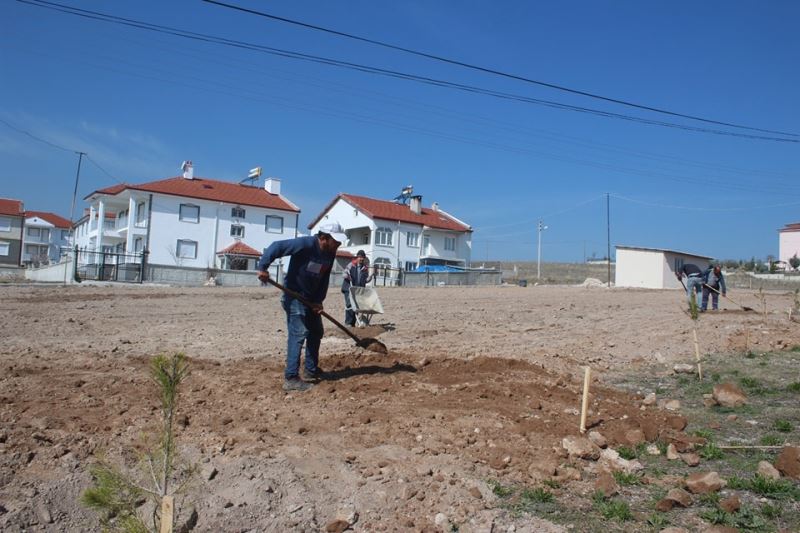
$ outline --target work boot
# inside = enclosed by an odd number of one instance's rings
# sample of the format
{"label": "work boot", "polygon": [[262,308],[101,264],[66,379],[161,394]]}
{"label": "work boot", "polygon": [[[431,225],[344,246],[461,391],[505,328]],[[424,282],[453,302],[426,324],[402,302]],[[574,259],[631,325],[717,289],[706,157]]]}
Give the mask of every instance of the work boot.
{"label": "work boot", "polygon": [[315,383],[325,379],[326,375],[323,371],[319,369],[315,372],[309,372],[304,367],[301,371],[301,379],[306,382]]}
{"label": "work boot", "polygon": [[298,391],[303,392],[313,388],[313,383],[308,383],[296,377],[294,378],[285,379],[283,385],[283,391]]}

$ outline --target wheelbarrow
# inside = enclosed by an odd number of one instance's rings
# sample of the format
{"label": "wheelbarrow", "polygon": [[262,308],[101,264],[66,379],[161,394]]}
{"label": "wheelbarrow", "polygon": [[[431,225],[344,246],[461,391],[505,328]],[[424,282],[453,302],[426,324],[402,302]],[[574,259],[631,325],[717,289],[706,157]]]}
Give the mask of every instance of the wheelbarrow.
{"label": "wheelbarrow", "polygon": [[374,288],[350,286],[350,301],[351,305],[350,309],[356,314],[356,327],[366,327],[374,314],[384,314],[384,309],[377,292]]}

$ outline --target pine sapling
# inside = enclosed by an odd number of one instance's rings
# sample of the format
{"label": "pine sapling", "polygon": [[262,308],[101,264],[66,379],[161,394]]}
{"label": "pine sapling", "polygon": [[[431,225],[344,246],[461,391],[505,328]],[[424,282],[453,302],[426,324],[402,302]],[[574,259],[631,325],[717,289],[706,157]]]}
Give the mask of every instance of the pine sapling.
{"label": "pine sapling", "polygon": [[[151,444],[144,443],[145,452],[140,455],[137,469],[124,469],[103,458],[90,468],[94,484],[82,494],[81,501],[84,505],[100,513],[100,523],[103,531],[125,533],[140,533],[162,531],[162,522],[169,521],[167,530],[172,531],[174,516],[161,516],[162,502],[168,500],[171,505],[174,496],[183,496],[189,484],[195,477],[196,468],[182,460],[177,451],[175,440],[175,424],[179,386],[188,375],[188,364],[183,354],[161,355],[154,357],[150,366],[150,374],[158,389],[161,405],[160,429],[154,435],[144,436]],[[146,501],[150,501],[152,526],[148,526],[140,511]],[[180,515],[180,507],[175,516]],[[169,505],[164,508],[173,508]]]}

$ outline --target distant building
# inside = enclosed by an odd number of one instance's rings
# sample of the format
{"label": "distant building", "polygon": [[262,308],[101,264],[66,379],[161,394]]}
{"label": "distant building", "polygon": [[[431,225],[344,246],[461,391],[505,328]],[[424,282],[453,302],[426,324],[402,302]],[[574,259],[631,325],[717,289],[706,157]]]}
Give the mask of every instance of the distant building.
{"label": "distant building", "polygon": [[59,261],[62,255],[71,246],[70,231],[70,221],[54,213],[37,211],[26,211],[23,238],[23,246],[21,263],[25,265],[36,265]]}
{"label": "distant building", "polygon": [[348,194],[339,193],[308,226],[312,234],[316,233],[318,225],[333,220],[341,224],[349,240],[341,245],[338,256],[345,262],[363,248],[372,265],[379,265],[411,271],[426,265],[444,265],[468,268],[471,259],[472,239],[472,227],[443,210],[435,203],[429,208],[421,207],[422,196],[408,196],[408,204]]}
{"label": "distant building", "polygon": [[140,184],[121,184],[98,190],[85,197],[91,203],[87,214],[76,223],[76,241],[79,248],[97,252],[138,254],[148,250],[148,264],[202,268],[253,269],[255,262],[253,258],[274,241],[296,237],[300,209],[280,193],[280,179],[267,178],[263,187],[195,177],[189,164],[184,175]]}
{"label": "distant building", "polygon": [[779,230],[779,260],[787,264],[789,263],[789,259],[796,255],[800,258],[800,223],[790,223]]}
{"label": "distant building", "polygon": [[616,246],[616,259],[615,286],[620,287],[661,289],[684,289],[675,274],[687,263],[693,263],[704,271],[710,264],[712,257],[673,250],[627,246]]}
{"label": "distant building", "polygon": [[19,200],[0,198],[0,266],[10,266],[17,267],[21,264],[22,242],[22,235],[24,223],[24,209],[23,202]]}

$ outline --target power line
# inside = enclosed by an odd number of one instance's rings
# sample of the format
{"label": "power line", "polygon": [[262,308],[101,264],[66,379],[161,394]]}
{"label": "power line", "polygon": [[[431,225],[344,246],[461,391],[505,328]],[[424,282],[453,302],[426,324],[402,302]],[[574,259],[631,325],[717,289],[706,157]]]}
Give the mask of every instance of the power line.
{"label": "power line", "polygon": [[631,198],[611,193],[611,197],[617,199],[650,207],[655,207],[667,209],[672,209],[705,212],[734,212],[758,210],[794,206],[800,205],[800,202],[792,202],[776,204],[745,207],[715,208],[688,206],[674,205],[655,203]]}
{"label": "power line", "polygon": [[189,39],[265,53],[285,58],[299,60],[404,80],[503,99],[593,115],[645,124],[696,132],[776,142],[800,143],[800,139],[794,139],[741,133],[693,126],[650,119],[519,95],[418,75],[319,56],[281,49],[169,27],[72,7],[43,0],[16,0],[19,2],[80,17],[152,31]]}
{"label": "power line", "polygon": [[[484,231],[488,229],[491,229],[521,225],[526,224],[534,224],[538,220],[550,218],[576,209],[585,205],[603,198],[605,195],[594,197],[587,200],[566,208],[530,219],[518,222],[489,226],[480,226],[475,228],[476,231]],[[507,236],[526,233],[530,230],[526,230],[523,232],[519,232],[505,235],[509,235]]]}
{"label": "power line", "polygon": [[[566,156],[531,149],[527,147],[514,146],[457,135],[449,134],[427,128],[422,128],[360,114],[346,113],[317,106],[292,105],[283,102],[279,105],[337,117],[345,117],[365,123],[380,125],[411,133],[427,135],[438,138],[524,155],[531,155],[553,160],[642,177],[650,177],[688,183],[696,183],[701,179],[705,182],[726,189],[785,195],[788,193],[797,194],[797,190],[791,190],[790,186],[783,186],[779,188],[770,188],[763,185],[756,187],[725,181],[716,181],[707,177],[684,176],[659,172]],[[214,80],[215,85],[233,89],[240,92],[230,92],[214,88],[210,88],[171,79],[141,74],[132,75],[167,83],[195,88],[200,88],[214,92],[260,101],[276,103],[274,100],[265,98],[258,93],[243,95],[239,87],[229,87]],[[115,67],[102,67],[83,61],[78,61],[91,66],[125,74],[130,73]],[[115,60],[115,65],[125,64],[125,61]],[[199,81],[208,81],[201,78],[194,78]],[[77,61],[70,57],[69,61]]]}
{"label": "power line", "polygon": [[65,147],[52,142],[31,133],[16,126],[1,118],[0,117],[0,122],[10,128],[35,140],[60,150],[77,154],[82,154],[81,157],[84,157],[100,170],[107,175],[122,185],[124,183],[109,172],[88,156],[86,152]]}
{"label": "power line", "polygon": [[753,127],[709,119],[697,116],[680,113],[610,97],[600,95],[589,92],[504,72],[416,50],[319,26],[274,15],[268,13],[221,2],[217,0],[201,0],[207,3],[299,26],[391,49],[482,72],[583,96],[643,110],[719,125],[767,133],[800,137],[800,134],[791,133]]}
{"label": "power line", "polygon": [[1,122],[10,128],[35,140],[48,145],[57,149],[69,152],[79,153],[79,152],[59,145],[51,142],[35,135],[27,131],[17,127],[8,122],[0,117],[0,122]]}

